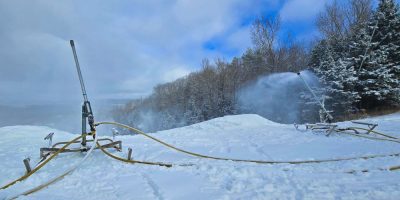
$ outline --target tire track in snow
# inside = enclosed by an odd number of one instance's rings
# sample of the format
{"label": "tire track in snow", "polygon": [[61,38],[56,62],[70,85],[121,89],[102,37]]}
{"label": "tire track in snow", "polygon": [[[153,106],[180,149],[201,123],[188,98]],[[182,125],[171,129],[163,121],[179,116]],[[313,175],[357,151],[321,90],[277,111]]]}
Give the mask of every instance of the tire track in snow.
{"label": "tire track in snow", "polygon": [[257,153],[263,155],[261,156],[265,156],[268,159],[273,160],[273,158],[267,153],[262,149],[261,145],[256,142],[257,141],[259,141],[254,137],[256,136],[250,136],[248,141],[250,145],[250,148]]}
{"label": "tire track in snow", "polygon": [[164,200],[164,198],[161,192],[159,187],[153,180],[152,178],[147,175],[147,174],[143,173],[141,175],[152,192],[153,196],[154,194],[154,199],[163,200]]}
{"label": "tire track in snow", "polygon": [[260,145],[250,140],[249,142],[251,146],[249,147],[251,148],[257,153],[262,155],[271,160],[273,160],[273,158],[267,153],[263,150],[262,151],[262,147],[260,147]]}

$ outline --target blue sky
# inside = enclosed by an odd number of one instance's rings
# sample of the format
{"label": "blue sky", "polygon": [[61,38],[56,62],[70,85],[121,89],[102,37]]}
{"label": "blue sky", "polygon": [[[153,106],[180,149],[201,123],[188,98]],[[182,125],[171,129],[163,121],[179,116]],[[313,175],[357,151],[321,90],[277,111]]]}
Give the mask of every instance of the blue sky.
{"label": "blue sky", "polygon": [[[250,37],[249,28],[257,17],[261,15],[274,17],[275,16],[280,15],[282,20],[281,35],[285,35],[290,34],[295,37],[295,39],[306,42],[310,42],[316,36],[318,36],[318,32],[315,26],[315,17],[323,8],[325,4],[331,2],[327,0],[300,0],[280,1],[255,1],[255,4],[251,7],[255,10],[244,13],[241,17],[239,25],[239,28],[246,29],[246,34]],[[229,48],[230,41],[226,40],[232,32],[228,31],[220,35],[217,35],[204,43],[203,46],[207,51],[223,53],[225,57],[231,58],[235,56],[240,56],[243,52],[244,48]],[[251,43],[248,39],[246,46],[251,47]],[[238,27],[234,27],[233,32],[237,31]]]}
{"label": "blue sky", "polygon": [[79,57],[89,96],[98,99],[137,98],[147,96],[155,85],[174,80],[200,68],[201,61],[205,58],[212,60],[219,58],[229,61],[233,56],[239,56],[251,46],[250,31],[251,23],[257,16],[279,14],[282,18],[283,32],[290,32],[300,40],[307,41],[318,34],[314,25],[316,15],[321,11],[328,0],[202,0],[136,0],[128,1],[62,0],[56,1],[44,0],[28,1],[17,0],[13,1],[0,1],[0,21],[2,25],[0,29],[0,97],[0,104],[37,104],[63,102],[81,102],[80,90],[69,42],[70,38],[75,40]]}

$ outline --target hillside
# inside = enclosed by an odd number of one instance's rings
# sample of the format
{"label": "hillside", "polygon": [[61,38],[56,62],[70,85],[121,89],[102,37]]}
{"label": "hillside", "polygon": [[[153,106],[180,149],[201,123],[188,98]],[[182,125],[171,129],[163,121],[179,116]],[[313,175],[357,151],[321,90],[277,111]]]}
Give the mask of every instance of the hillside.
{"label": "hillside", "polygon": [[[116,137],[123,141],[123,152],[111,152],[126,157],[128,147],[132,147],[134,158],[140,160],[169,162],[178,164],[193,163],[193,166],[179,166],[169,168],[136,164],[127,164],[109,158],[97,149],[82,166],[60,181],[36,193],[20,199],[397,199],[400,195],[400,171],[383,171],[377,169],[400,165],[399,157],[387,157],[315,164],[306,164],[298,165],[288,164],[268,165],[201,159],[176,152],[139,135],[127,136]],[[235,158],[284,161],[289,160],[308,160],[399,153],[399,144],[381,141],[376,141],[336,134],[329,137],[319,134],[298,131],[291,125],[278,124],[256,115],[235,115],[215,119],[185,127],[157,132],[152,135],[178,147],[203,154]],[[0,182],[1,186],[23,175],[25,171],[22,160],[29,156],[33,162],[39,158],[39,148],[48,145],[43,139],[49,132],[55,132],[54,142],[70,140],[77,135],[41,126],[10,126],[0,128]],[[9,198],[34,187],[60,174],[72,166],[85,155],[80,153],[70,153],[61,155],[29,178],[5,190],[0,190],[0,199]],[[400,113],[379,117],[363,120],[378,123],[377,130],[399,137],[400,123]],[[371,170],[366,173],[343,173],[352,170],[360,171],[365,169]],[[110,135],[99,131],[99,135]],[[339,125],[351,124],[344,122]]]}

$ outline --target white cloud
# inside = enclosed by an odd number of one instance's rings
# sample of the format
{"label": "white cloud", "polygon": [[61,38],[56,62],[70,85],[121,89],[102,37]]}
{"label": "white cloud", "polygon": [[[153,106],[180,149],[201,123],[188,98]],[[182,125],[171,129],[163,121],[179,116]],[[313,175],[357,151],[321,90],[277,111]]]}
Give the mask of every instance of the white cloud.
{"label": "white cloud", "polygon": [[281,16],[283,21],[287,21],[298,22],[308,20],[313,20],[316,15],[323,9],[325,4],[329,0],[288,0],[284,5],[281,10],[280,13]]}
{"label": "white cloud", "polygon": [[[0,88],[0,104],[12,102],[16,99],[25,99],[27,103],[40,103],[50,97],[55,100],[65,101],[71,96],[78,100],[80,89],[78,84],[72,55],[69,45],[69,39],[75,39],[78,54],[89,95],[93,97],[110,97],[117,95],[145,94],[152,90],[154,85],[180,77],[199,67],[202,59],[218,56],[228,57],[222,53],[206,51],[202,44],[217,36],[224,38],[226,47],[241,51],[250,45],[247,26],[242,28],[240,19],[244,15],[253,15],[251,7],[259,6],[250,1],[230,0],[205,0],[189,1],[183,0],[111,1],[78,0],[64,1],[55,1],[40,0],[36,1],[0,1],[0,22],[3,26],[0,30],[0,85],[8,85]],[[18,91],[13,89],[19,87]]]}
{"label": "white cloud", "polygon": [[168,82],[173,81],[181,77],[183,77],[189,74],[190,72],[189,70],[184,67],[177,67],[169,70],[163,75],[163,81]]}

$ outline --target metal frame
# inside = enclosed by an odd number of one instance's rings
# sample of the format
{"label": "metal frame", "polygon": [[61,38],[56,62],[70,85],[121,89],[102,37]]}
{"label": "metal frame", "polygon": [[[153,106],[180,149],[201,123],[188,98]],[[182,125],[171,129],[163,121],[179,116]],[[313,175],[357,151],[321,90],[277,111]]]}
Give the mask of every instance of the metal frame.
{"label": "metal frame", "polygon": [[[54,148],[56,148],[56,146],[66,144],[69,142],[59,142],[55,144],[51,147]],[[101,138],[103,139],[98,139],[98,141],[105,141],[114,142],[113,140],[106,138]],[[95,140],[87,140],[87,142],[92,142]],[[75,143],[80,143],[80,141],[75,141],[77,142],[72,142]]]}
{"label": "metal frame", "polygon": [[[55,146],[68,143],[69,142],[59,142],[52,146],[54,147],[44,148],[40,148],[40,157],[41,159],[45,159],[50,154],[60,150],[62,148],[56,148]],[[122,151],[122,142],[120,141],[112,141],[111,139],[105,138],[107,139],[100,139],[97,141],[111,141],[111,142],[100,146],[103,148],[114,148],[118,151]],[[81,148],[76,148],[72,149],[65,149],[60,152],[60,153],[73,152],[84,152],[85,150]],[[91,142],[94,140],[87,140],[87,142]],[[77,141],[73,143],[80,143],[80,141]],[[98,145],[95,149],[99,149]],[[92,144],[95,145],[97,144]]]}
{"label": "metal frame", "polygon": [[310,130],[314,131],[315,130],[325,130],[327,134],[326,135],[326,136],[330,136],[331,134],[338,126],[337,124],[331,124],[321,123],[317,123],[315,124],[306,124],[306,130],[310,129]]}
{"label": "metal frame", "polygon": [[[370,129],[364,134],[368,134],[375,129],[378,125],[378,124],[369,123],[365,122],[354,121],[350,121],[355,124],[364,125],[368,127]],[[360,133],[356,130],[353,130],[358,134]]]}

